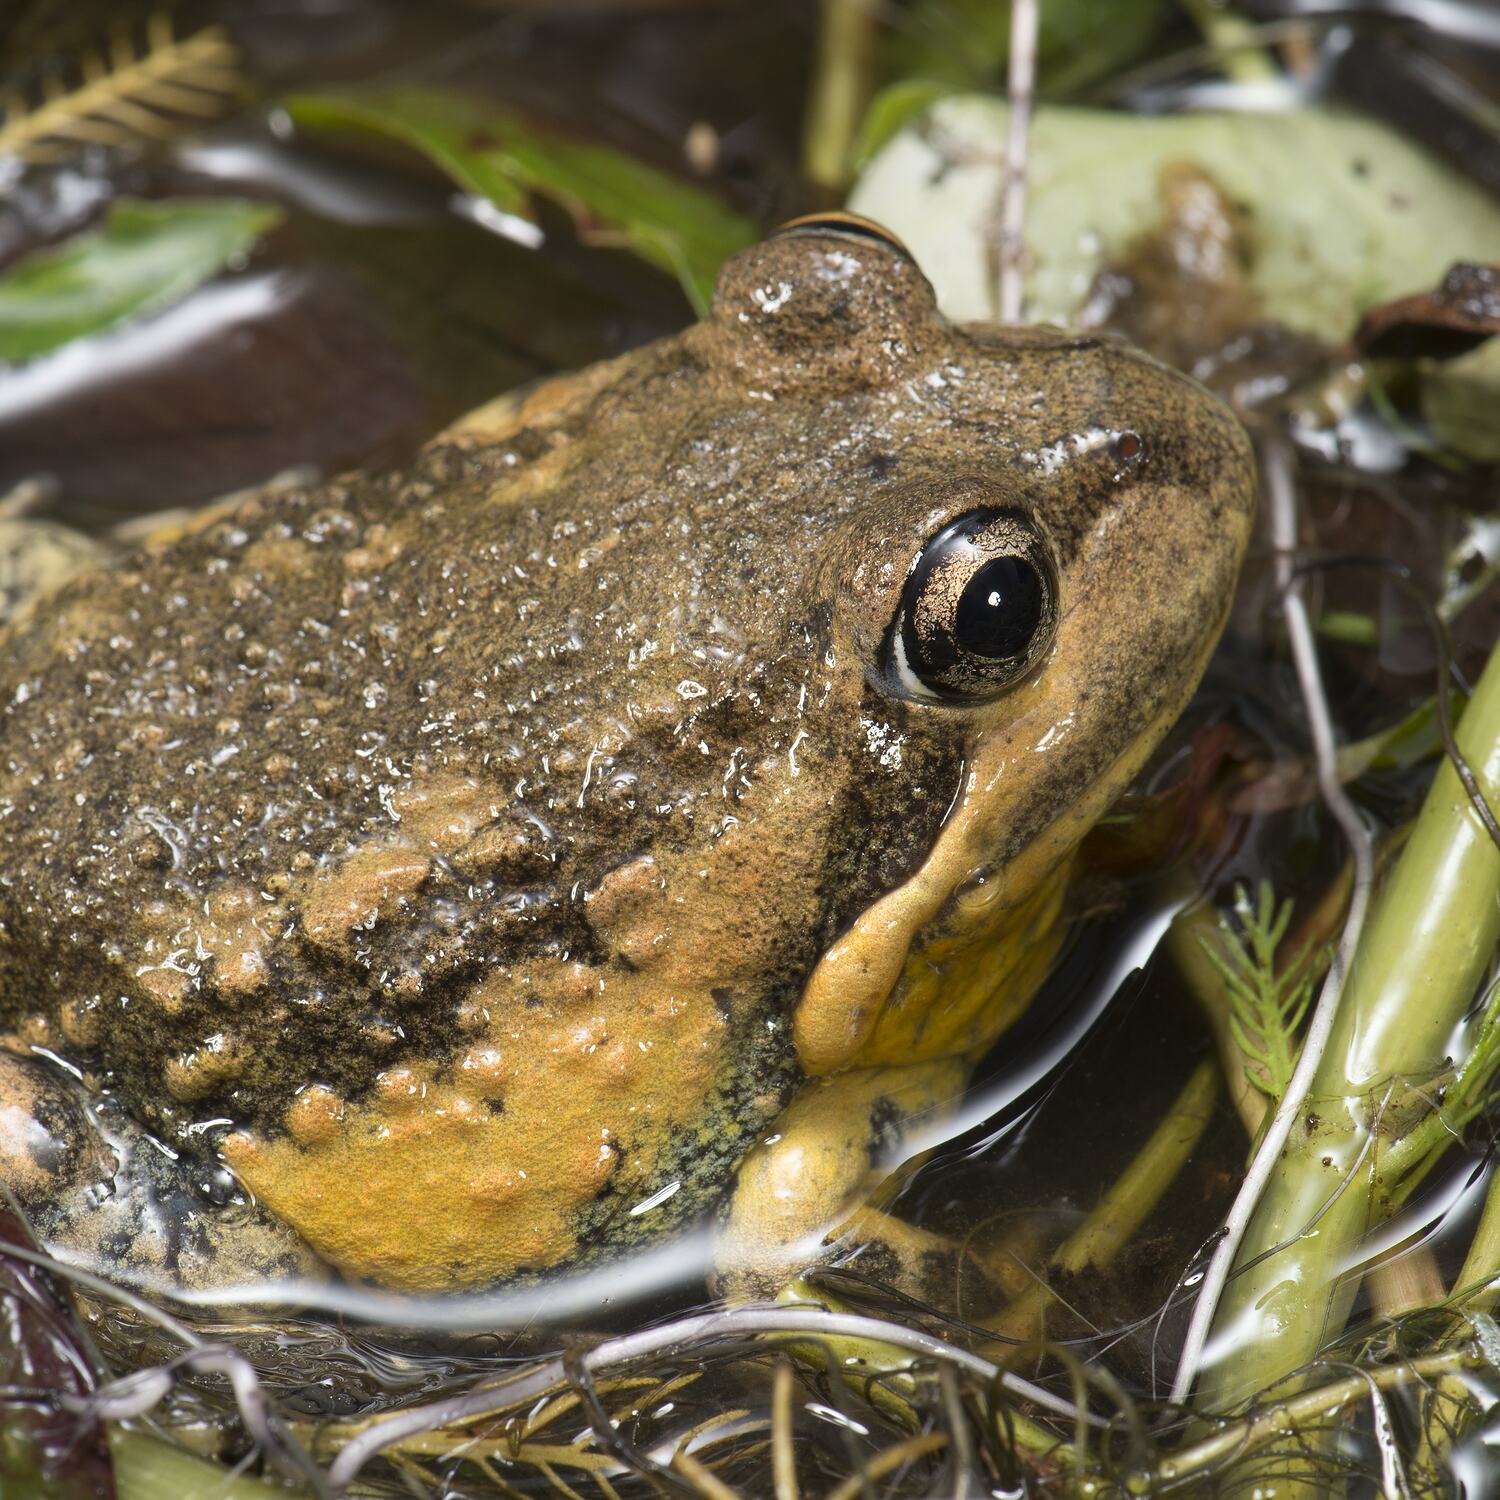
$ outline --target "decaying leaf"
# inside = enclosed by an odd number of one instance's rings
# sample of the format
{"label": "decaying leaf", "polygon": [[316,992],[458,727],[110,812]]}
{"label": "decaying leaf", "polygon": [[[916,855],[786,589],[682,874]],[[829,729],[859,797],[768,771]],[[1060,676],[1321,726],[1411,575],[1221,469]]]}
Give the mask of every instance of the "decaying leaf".
{"label": "decaying leaf", "polygon": [[1361,321],[1354,338],[1355,348],[1364,355],[1380,357],[1448,359],[1464,354],[1500,331],[1500,264],[1459,264],[1453,265],[1435,290],[1403,297],[1370,310]]}

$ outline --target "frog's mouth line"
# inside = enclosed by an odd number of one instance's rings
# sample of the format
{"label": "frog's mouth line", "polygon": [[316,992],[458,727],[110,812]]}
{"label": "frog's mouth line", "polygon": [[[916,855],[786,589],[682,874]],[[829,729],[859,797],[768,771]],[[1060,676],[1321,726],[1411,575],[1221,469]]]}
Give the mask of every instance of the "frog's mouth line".
{"label": "frog's mouth line", "polygon": [[1178,690],[1170,694],[1118,755],[1092,776],[1084,790],[998,869],[993,869],[993,851],[1004,844],[999,831],[1015,819],[1014,799],[1000,798],[987,807],[983,789],[998,780],[1004,750],[985,763],[983,747],[927,859],[911,878],[873,904],[823,955],[805,986],[793,1028],[800,1063],[814,1077],[854,1067],[889,1066],[933,1057],[978,1054],[1019,1018],[1049,970],[1064,936],[1062,918],[1073,855],[1085,835],[1131,782],[1195,690],[1228,612],[1227,599],[1220,620],[1199,649]]}

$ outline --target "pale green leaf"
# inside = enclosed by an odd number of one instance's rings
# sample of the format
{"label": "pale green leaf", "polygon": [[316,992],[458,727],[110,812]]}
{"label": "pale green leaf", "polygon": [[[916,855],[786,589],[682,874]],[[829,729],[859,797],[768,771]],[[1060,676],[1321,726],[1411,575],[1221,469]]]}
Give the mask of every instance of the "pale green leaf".
{"label": "pale green leaf", "polygon": [[[1247,283],[1260,317],[1332,342],[1346,338],[1370,305],[1435,286],[1454,260],[1500,261],[1500,204],[1390,128],[1368,118],[1315,109],[1276,114],[1205,114],[1149,117],[1042,106],[1033,121],[1028,175],[1026,317],[1065,324],[1076,322],[1098,271],[1127,258],[1131,244],[1160,227],[1162,171],[1189,163],[1208,175],[1247,218]],[[993,98],[968,96],[941,99],[921,121],[903,130],[872,160],[852,195],[850,208],[884,223],[910,245],[951,318],[993,317],[992,248],[1002,171],[1007,106]]]}

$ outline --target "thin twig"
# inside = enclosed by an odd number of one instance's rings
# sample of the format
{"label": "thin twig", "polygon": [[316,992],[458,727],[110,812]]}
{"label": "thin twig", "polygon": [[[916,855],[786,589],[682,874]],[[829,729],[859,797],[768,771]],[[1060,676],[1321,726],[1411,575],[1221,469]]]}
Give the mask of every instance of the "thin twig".
{"label": "thin twig", "polygon": [[774,1369],[772,1401],[772,1468],[775,1500],[799,1500],[800,1495],[793,1444],[793,1404],[795,1380],[791,1365],[785,1361],[779,1361]]}
{"label": "thin twig", "polygon": [[1038,0],[1014,0],[1011,17],[1008,77],[1008,112],[1006,154],[999,237],[998,308],[1000,322],[1019,323],[1022,312],[1025,252],[1024,233],[1029,131],[1033,103],[1039,11]]}
{"label": "thin twig", "polygon": [[1273,544],[1277,550],[1277,578],[1290,645],[1312,737],[1320,793],[1349,843],[1355,868],[1348,917],[1311,1020],[1295,1072],[1247,1172],[1224,1223],[1224,1233],[1211,1258],[1194,1309],[1171,1394],[1173,1402],[1184,1403],[1198,1375],[1207,1338],[1245,1234],[1299,1114],[1326,1047],[1369,906],[1374,876],[1373,838],[1341,786],[1330,708],[1322,684],[1312,626],[1291,556],[1297,540],[1297,507],[1289,445],[1277,436],[1264,445],[1263,462]]}
{"label": "thin twig", "polygon": [[1222,1462],[1239,1459],[1267,1443],[1324,1416],[1333,1416],[1374,1389],[1383,1392],[1448,1374],[1487,1367],[1483,1352],[1473,1345],[1358,1372],[1326,1384],[1315,1386],[1284,1400],[1267,1399],[1243,1419],[1220,1427],[1207,1437],[1160,1460],[1150,1477],[1162,1488],[1178,1485],[1185,1479]]}

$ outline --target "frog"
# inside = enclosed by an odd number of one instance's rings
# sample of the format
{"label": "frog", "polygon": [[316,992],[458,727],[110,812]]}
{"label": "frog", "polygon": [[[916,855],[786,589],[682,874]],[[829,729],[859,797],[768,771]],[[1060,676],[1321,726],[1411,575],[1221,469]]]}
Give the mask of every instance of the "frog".
{"label": "frog", "polygon": [[1222,630],[1254,513],[1255,467],[1243,425],[1204,387],[1113,337],[1052,327],[948,322],[913,256],[876,223],[827,214],[793,222],[725,262],[706,316],[676,335],[485,405],[437,435],[408,466],[238,496],[31,594],[0,631],[0,1179],[49,1249],[138,1284],[210,1289],[318,1274],[399,1292],[457,1292],[556,1277],[713,1222],[725,1280],[781,1273],[849,1220],[877,1162],[961,1097],[971,1071],[1027,1009],[1060,951],[1080,842],[1142,768],[1186,706]]}

